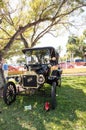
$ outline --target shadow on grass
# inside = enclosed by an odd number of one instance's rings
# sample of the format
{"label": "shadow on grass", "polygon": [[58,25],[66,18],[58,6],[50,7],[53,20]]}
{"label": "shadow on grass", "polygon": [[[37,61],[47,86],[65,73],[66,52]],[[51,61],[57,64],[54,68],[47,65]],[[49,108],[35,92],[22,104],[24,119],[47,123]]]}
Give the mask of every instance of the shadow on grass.
{"label": "shadow on grass", "polygon": [[[51,100],[50,97],[43,96],[38,94],[39,95],[33,95],[29,97],[27,96],[17,96],[17,99],[15,103],[14,103],[10,106],[6,106],[1,99],[0,104],[2,112],[0,115],[0,124],[1,130],[7,129],[10,130],[48,130],[56,130],[57,128],[60,129],[66,129],[71,130],[71,124],[72,124],[78,120],[79,118],[77,115],[77,111],[84,112],[86,111],[86,104],[85,106],[86,99],[86,95],[81,88],[78,88],[77,84],[74,83],[74,80],[70,79],[68,84],[68,81],[63,83],[62,88],[58,88],[57,91],[57,104],[58,104],[55,110],[51,110],[48,112],[47,113],[44,109],[44,103]],[[26,111],[24,110],[24,106],[28,106],[26,105],[32,105],[32,110]],[[81,86],[81,83],[80,84]]]}

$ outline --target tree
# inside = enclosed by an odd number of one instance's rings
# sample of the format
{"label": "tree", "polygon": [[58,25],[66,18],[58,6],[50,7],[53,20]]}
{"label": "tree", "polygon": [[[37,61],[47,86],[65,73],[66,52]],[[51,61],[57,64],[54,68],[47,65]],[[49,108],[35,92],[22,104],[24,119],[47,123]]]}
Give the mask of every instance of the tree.
{"label": "tree", "polygon": [[[0,52],[1,53],[0,58],[1,61],[3,55],[4,57],[6,53],[7,54],[13,45],[13,44],[22,45],[20,44],[21,39],[24,43],[24,46],[27,47],[33,47],[39,40],[42,37],[47,33],[52,32],[50,31],[56,30],[62,26],[63,27],[67,27],[68,24],[71,24],[68,21],[70,14],[86,5],[86,1],[84,0],[80,1],[82,0],[46,0],[40,1],[42,0],[33,0],[27,1],[29,0],[24,0],[18,1],[18,2],[15,6],[12,4],[13,0],[6,0],[8,1],[3,0],[0,2],[2,2],[0,10],[0,19],[1,23],[0,28],[0,35],[1,33],[0,40],[0,44],[2,45],[2,49]],[[14,50],[15,52],[15,47]]]}
{"label": "tree", "polygon": [[66,44],[67,50],[67,52],[69,56],[73,55],[75,57],[79,57],[84,58],[84,55],[86,47],[85,38],[86,40],[84,32],[85,34],[85,31],[84,31],[82,36],[73,36],[75,35],[69,36],[67,46]]}
{"label": "tree", "polygon": [[[12,2],[10,5],[9,0],[6,3],[4,0],[4,5],[2,9],[1,7],[1,14],[2,26],[0,27],[2,32],[1,31],[2,36],[3,37],[1,37],[4,42],[3,47],[3,51],[8,52],[8,50],[11,45],[15,41],[20,44],[21,38],[24,43],[25,47],[33,47],[38,41],[44,35],[53,29],[56,30],[60,25],[65,26],[67,25],[67,21],[70,14],[79,8],[85,6],[85,1],[79,2],[79,0],[77,1],[61,0],[60,2],[59,0],[55,1],[47,0],[48,1],[44,0],[41,3],[41,0],[35,1],[37,0],[31,0],[30,2],[23,0],[21,0],[19,7],[15,7],[15,9],[12,8]],[[3,31],[4,34],[2,34]],[[28,42],[29,40],[29,44]]]}

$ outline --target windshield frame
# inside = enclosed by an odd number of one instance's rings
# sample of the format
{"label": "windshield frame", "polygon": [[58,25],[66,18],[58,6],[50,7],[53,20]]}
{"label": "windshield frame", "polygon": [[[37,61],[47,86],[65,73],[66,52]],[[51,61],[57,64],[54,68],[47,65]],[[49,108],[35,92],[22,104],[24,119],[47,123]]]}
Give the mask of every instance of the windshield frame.
{"label": "windshield frame", "polygon": [[45,48],[47,49],[43,48],[41,49],[30,49],[26,51],[25,50],[25,55],[26,63],[30,65],[39,64],[37,65],[42,64],[49,64],[50,62],[51,56],[50,52],[51,53],[49,48]]}

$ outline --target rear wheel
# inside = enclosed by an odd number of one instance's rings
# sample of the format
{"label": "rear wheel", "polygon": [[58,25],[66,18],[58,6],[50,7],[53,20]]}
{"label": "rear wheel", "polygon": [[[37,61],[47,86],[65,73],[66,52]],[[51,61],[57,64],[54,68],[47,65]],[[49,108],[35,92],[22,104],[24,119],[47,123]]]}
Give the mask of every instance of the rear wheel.
{"label": "rear wheel", "polygon": [[55,109],[56,105],[56,82],[54,82],[52,83],[51,94],[51,105],[52,109]]}
{"label": "rear wheel", "polygon": [[3,92],[3,96],[4,102],[8,105],[9,105],[16,100],[16,87],[14,83],[12,82],[8,82],[5,86]]}

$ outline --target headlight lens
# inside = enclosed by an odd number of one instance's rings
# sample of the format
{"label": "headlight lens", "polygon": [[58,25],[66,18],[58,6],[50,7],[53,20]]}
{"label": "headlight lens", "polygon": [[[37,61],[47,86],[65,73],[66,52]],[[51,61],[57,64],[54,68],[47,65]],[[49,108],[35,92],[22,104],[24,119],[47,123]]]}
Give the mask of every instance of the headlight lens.
{"label": "headlight lens", "polygon": [[37,79],[37,81],[39,84],[43,84],[45,81],[45,79],[43,75],[39,75]]}
{"label": "headlight lens", "polygon": [[17,77],[19,76],[15,77],[15,81],[17,82],[21,82],[21,77]]}

